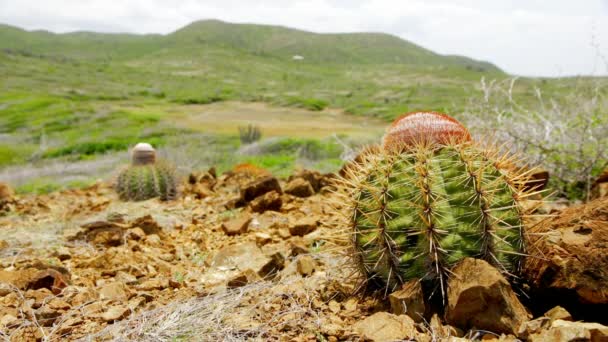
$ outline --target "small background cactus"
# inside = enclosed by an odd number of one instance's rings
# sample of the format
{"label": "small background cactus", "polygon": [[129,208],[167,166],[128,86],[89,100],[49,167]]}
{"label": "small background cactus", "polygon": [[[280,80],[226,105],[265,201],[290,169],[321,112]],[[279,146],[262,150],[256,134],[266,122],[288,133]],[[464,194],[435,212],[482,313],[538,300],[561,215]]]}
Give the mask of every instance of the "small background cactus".
{"label": "small background cactus", "polygon": [[360,161],[347,168],[338,188],[343,206],[357,267],[368,283],[382,287],[386,293],[390,293],[409,280],[417,279],[444,295],[451,268],[466,256],[483,259],[507,274],[514,274],[519,269],[521,256],[525,254],[523,223],[527,213],[519,202],[531,194],[525,188],[527,173],[515,167],[515,160],[498,152],[497,148],[471,142],[469,132],[454,119],[438,113],[416,113],[399,119],[389,129],[383,141],[383,148],[361,155]]}
{"label": "small background cactus", "polygon": [[119,174],[116,184],[116,189],[121,199],[137,201],[158,197],[164,201],[174,199],[177,194],[177,181],[174,169],[167,163],[156,161],[156,153],[150,144],[140,143],[135,146],[131,152],[132,161],[130,165],[122,170]]}
{"label": "small background cactus", "polygon": [[262,134],[261,133],[261,129],[257,126],[250,124],[246,125],[248,126],[243,126],[239,127],[239,134],[240,140],[242,144],[250,144],[257,141],[261,139]]}

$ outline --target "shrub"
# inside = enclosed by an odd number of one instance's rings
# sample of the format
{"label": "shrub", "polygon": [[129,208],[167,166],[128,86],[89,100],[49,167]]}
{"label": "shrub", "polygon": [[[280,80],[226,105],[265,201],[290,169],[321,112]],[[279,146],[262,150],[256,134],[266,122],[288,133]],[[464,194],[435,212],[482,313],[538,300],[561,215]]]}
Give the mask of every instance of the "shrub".
{"label": "shrub", "polygon": [[463,120],[473,132],[494,136],[497,141],[505,143],[526,155],[530,164],[541,165],[551,173],[551,185],[557,190],[559,195],[575,198],[587,197],[593,181],[608,165],[608,98],[605,85],[601,86],[600,81],[591,86],[577,84],[568,95],[559,99],[547,98],[539,88],[531,88],[534,100],[523,105],[513,96],[516,79],[500,82],[493,81],[486,83],[482,78],[481,87],[481,96],[476,96],[471,100],[464,113]]}

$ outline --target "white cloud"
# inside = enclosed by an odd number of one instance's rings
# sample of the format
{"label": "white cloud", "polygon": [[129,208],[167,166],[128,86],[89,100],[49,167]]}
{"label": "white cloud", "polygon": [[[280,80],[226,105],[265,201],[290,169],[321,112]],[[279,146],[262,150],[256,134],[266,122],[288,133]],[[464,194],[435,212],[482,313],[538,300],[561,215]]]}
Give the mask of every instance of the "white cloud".
{"label": "white cloud", "polygon": [[119,3],[105,0],[18,0],[0,0],[0,22],[31,29],[45,29],[57,32],[84,30],[111,32],[169,33],[197,19],[214,18],[228,21],[276,24],[319,32],[342,32],[371,31],[391,33],[440,53],[464,55],[490,61],[513,74],[555,76],[582,74],[608,74],[608,66],[597,55],[608,57],[608,0],[584,0],[576,2],[561,0],[549,2],[539,0],[502,2],[478,0],[437,0],[432,2],[421,0],[396,1],[390,0],[298,0],[294,1],[272,0],[200,0],[165,1],[157,0],[123,0]]}

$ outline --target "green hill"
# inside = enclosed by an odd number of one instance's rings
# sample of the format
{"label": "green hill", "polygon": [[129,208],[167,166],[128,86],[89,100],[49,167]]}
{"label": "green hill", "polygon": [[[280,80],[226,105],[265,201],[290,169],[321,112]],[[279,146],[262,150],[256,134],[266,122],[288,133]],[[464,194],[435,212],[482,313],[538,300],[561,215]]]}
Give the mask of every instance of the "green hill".
{"label": "green hill", "polygon": [[168,35],[109,34],[86,32],[78,32],[63,34],[56,34],[44,31],[26,31],[6,25],[0,25],[0,48],[34,54],[84,59],[102,59],[113,58],[124,59],[144,57],[149,54],[170,56],[194,54],[199,49],[226,49],[257,56],[288,60],[296,55],[304,57],[303,63],[347,63],[429,65],[449,65],[464,66],[471,69],[499,71],[497,67],[489,63],[458,56],[443,56],[392,35],[377,33],[320,34],[276,26],[245,24],[233,24],[215,20],[204,20],[195,22]]}

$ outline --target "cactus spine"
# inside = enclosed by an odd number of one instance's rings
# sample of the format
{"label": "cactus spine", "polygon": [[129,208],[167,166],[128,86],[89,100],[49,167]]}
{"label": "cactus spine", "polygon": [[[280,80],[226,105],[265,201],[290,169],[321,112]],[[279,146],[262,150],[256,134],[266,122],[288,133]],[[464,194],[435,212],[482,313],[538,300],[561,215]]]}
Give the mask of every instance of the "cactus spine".
{"label": "cactus spine", "polygon": [[[523,186],[526,176],[513,167],[513,159],[500,155],[495,149],[483,147],[470,141],[468,131],[452,118],[445,122],[437,113],[418,113],[414,116],[404,116],[389,129],[382,148],[360,157],[361,161],[348,169],[338,189],[346,201],[347,218],[357,266],[368,282],[382,286],[386,292],[391,292],[407,281],[417,279],[433,285],[444,293],[451,268],[466,256],[484,259],[506,273],[513,273],[518,269],[521,257],[525,252],[522,227],[525,213],[518,201],[526,197]],[[418,114],[425,114],[430,121],[438,120],[440,126],[450,127],[449,133],[443,134],[441,129],[421,129]],[[401,132],[393,127],[399,127],[410,132]],[[413,118],[414,126],[406,122]]]}
{"label": "cactus spine", "polygon": [[177,193],[177,182],[173,168],[169,165],[165,163],[156,161],[156,153],[152,146],[146,143],[140,143],[135,146],[131,152],[131,165],[123,169],[119,175],[116,184],[116,189],[121,199],[137,201],[158,197],[164,201],[174,199]]}

